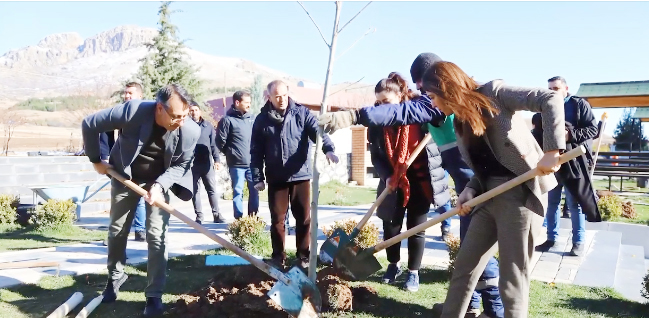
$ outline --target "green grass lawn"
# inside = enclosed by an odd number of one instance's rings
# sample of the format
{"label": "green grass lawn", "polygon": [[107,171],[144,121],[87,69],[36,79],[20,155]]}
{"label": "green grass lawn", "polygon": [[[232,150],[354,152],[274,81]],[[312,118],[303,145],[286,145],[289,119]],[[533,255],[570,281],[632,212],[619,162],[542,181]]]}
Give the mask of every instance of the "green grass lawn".
{"label": "green grass lawn", "polygon": [[[612,290],[557,284],[556,286],[538,282],[531,282],[530,317],[649,317],[649,306],[626,300]],[[0,317],[14,318],[33,317],[44,317],[78,290],[84,294],[84,305],[102,291],[107,276],[103,273],[77,276],[46,277],[36,285],[19,286],[0,290]],[[355,317],[359,318],[382,317],[428,317],[433,304],[441,301],[445,298],[447,285],[447,273],[441,270],[423,269],[420,271],[421,283],[420,291],[416,293],[405,292],[397,286],[385,285],[378,282],[382,271],[373,276],[366,282],[361,282],[376,288],[380,300],[370,309],[364,312],[342,313],[325,313],[323,317]],[[204,255],[193,255],[170,259],[168,278],[163,300],[168,306],[176,301],[181,294],[189,293],[205,286],[213,274],[213,270],[204,266]],[[118,301],[113,304],[100,305],[92,315],[96,317],[119,318],[140,317],[144,306],[144,298],[143,290],[146,285],[145,264],[135,267],[127,267],[126,271],[130,277],[122,287]],[[74,317],[83,305],[79,305],[69,317]],[[207,254],[221,253],[210,250]],[[242,310],[242,318],[246,314]]]}
{"label": "green grass lawn", "polygon": [[66,226],[43,230],[37,230],[27,227],[22,227],[18,225],[3,225],[0,225],[0,252],[5,251],[20,250],[49,247],[104,240],[107,235],[107,231],[88,230],[75,226]]}

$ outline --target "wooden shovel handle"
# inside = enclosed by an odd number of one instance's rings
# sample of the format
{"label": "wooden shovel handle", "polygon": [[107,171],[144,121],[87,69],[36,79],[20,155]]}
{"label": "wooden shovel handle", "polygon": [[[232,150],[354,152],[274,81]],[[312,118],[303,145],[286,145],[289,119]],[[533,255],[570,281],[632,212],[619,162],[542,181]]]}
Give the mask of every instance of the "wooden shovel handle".
{"label": "wooden shovel handle", "polygon": [[25,268],[48,267],[57,267],[60,265],[59,262],[51,261],[22,261],[18,262],[12,262],[0,263],[0,270],[3,269],[12,269]]}
{"label": "wooden shovel handle", "polygon": [[[378,207],[384,200],[390,192],[387,183],[385,188],[381,194],[363,217],[356,226],[354,230],[360,231],[365,224],[369,221],[374,212]],[[432,138],[430,133],[427,133],[414,150],[406,162],[406,167],[409,167]]]}
{"label": "wooden shovel handle", "polygon": [[[288,285],[290,284],[290,280],[280,271],[251,255],[235,245],[204,227],[188,217],[165,202],[154,202],[154,204],[198,231],[249,262],[272,277],[283,282]],[[145,196],[148,192],[136,184],[129,180],[127,180],[121,175],[112,169],[108,169],[109,174],[129,188],[141,196]]]}
{"label": "wooden shovel handle", "polygon": [[[537,168],[535,168],[525,173],[494,188],[468,201],[463,204],[473,207],[507,191],[539,175]],[[373,253],[378,252],[403,240],[404,239],[424,230],[448,218],[458,214],[459,209],[456,207],[417,226],[392,238],[375,245]],[[578,156],[585,154],[586,150],[584,146],[580,146],[560,156],[559,163],[562,164]]]}

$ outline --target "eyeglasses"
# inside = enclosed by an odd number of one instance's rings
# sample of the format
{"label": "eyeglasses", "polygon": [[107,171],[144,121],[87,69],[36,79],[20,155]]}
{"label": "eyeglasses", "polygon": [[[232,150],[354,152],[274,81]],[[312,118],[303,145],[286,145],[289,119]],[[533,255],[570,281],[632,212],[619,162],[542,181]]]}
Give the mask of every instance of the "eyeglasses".
{"label": "eyeglasses", "polygon": [[176,123],[184,121],[188,116],[188,114],[181,115],[180,117],[172,115],[167,108],[163,106],[162,108],[163,108],[169,117],[170,117],[171,121]]}

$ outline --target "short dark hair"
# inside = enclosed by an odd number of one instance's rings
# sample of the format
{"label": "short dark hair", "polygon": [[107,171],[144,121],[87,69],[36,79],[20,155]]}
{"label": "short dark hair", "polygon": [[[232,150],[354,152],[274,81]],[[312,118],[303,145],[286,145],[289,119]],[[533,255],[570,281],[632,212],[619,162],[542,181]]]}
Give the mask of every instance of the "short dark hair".
{"label": "short dark hair", "polygon": [[542,129],[542,117],[541,113],[536,113],[532,116],[532,120],[531,121],[533,126],[537,129]]}
{"label": "short dark hair", "polygon": [[251,95],[248,91],[244,90],[239,90],[234,93],[232,97],[233,98],[233,102],[240,101],[238,102],[242,102],[244,96],[245,97],[250,97]]}
{"label": "short dark hair", "polygon": [[168,84],[163,87],[159,89],[156,95],[156,101],[161,104],[162,104],[165,109],[169,108],[168,102],[171,97],[175,94],[180,98],[184,105],[184,109],[188,108],[190,104],[193,100],[190,95],[183,87],[178,84]]}
{"label": "short dark hair", "polygon": [[192,99],[189,104],[190,107],[196,106],[200,108],[200,105],[193,99]]}
{"label": "short dark hair", "polygon": [[136,82],[130,82],[125,85],[125,88],[134,87],[136,87],[139,91],[141,94],[143,91],[142,85]]}
{"label": "short dark hair", "polygon": [[555,76],[553,77],[549,79],[548,78],[548,83],[553,82],[559,80],[565,85],[567,85],[566,79],[561,76]]}

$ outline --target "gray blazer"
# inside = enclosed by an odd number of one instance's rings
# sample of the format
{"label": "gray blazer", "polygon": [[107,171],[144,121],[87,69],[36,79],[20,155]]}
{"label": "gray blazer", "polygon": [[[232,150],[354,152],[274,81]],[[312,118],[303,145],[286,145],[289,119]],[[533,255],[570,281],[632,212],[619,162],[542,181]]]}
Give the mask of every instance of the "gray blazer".
{"label": "gray blazer", "polygon": [[[556,92],[546,89],[536,89],[506,86],[502,80],[495,80],[485,84],[480,88],[479,92],[492,99],[495,107],[499,109],[500,113],[489,120],[484,138],[498,160],[503,166],[517,175],[521,175],[534,168],[546,151],[565,149],[564,99]],[[545,215],[547,204],[547,192],[556,187],[557,182],[553,174],[532,179],[525,183],[533,195],[528,197],[524,206],[541,216]],[[520,114],[515,113],[521,110],[525,110],[542,113],[544,132],[543,138],[544,150],[541,149]],[[467,147],[468,137],[465,133],[462,137],[458,136],[458,147],[463,157],[474,171],[478,171],[471,161]],[[476,174],[467,185],[479,194],[484,192],[484,178]]]}
{"label": "gray blazer", "polygon": [[[99,136],[103,132],[120,128],[121,132],[110,153],[110,162],[116,171],[131,178],[131,165],[150,136],[155,119],[156,101],[133,100],[98,112],[88,116],[82,121],[82,133],[86,154],[93,163],[100,162],[100,151]],[[187,201],[193,197],[193,177],[190,169],[194,158],[194,149],[200,134],[200,128],[191,120],[186,120],[183,126],[169,133],[165,145],[164,163],[166,170],[156,181],[167,191],[171,190],[180,199]]]}

